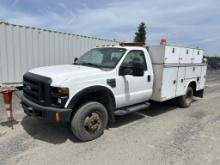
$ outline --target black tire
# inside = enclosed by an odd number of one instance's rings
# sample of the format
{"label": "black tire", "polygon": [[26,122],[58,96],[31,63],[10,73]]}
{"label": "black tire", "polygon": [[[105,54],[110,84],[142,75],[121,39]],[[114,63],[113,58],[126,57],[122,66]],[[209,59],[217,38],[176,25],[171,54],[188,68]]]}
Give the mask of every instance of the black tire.
{"label": "black tire", "polygon": [[188,87],[185,95],[184,95],[180,97],[179,97],[177,101],[178,101],[178,105],[181,107],[185,108],[190,106],[193,100],[193,94],[194,96],[193,88],[192,87]]}
{"label": "black tire", "polygon": [[97,138],[103,134],[108,122],[108,114],[106,109],[101,103],[97,102],[90,102],[83,104],[76,112],[72,119],[71,124],[72,131],[76,138],[84,142],[93,140]]}

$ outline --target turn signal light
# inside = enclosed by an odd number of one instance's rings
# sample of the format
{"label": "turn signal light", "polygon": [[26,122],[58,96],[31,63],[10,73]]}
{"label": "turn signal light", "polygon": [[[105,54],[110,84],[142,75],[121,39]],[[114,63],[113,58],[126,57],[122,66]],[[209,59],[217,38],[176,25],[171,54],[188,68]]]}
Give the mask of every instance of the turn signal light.
{"label": "turn signal light", "polygon": [[58,112],[57,111],[55,115],[56,121],[57,122],[61,121],[60,120],[60,113]]}
{"label": "turn signal light", "polygon": [[59,88],[53,88],[53,91],[56,93],[67,96],[69,95],[69,89],[67,88],[61,88],[57,87]]}

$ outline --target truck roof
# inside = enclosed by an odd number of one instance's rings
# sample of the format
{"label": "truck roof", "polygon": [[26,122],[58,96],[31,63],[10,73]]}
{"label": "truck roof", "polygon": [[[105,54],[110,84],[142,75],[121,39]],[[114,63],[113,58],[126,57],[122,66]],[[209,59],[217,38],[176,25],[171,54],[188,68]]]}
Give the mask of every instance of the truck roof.
{"label": "truck roof", "polygon": [[123,48],[129,50],[135,49],[142,50],[146,50],[146,47],[140,46],[127,46],[113,45],[104,45],[100,46],[97,46],[97,48]]}

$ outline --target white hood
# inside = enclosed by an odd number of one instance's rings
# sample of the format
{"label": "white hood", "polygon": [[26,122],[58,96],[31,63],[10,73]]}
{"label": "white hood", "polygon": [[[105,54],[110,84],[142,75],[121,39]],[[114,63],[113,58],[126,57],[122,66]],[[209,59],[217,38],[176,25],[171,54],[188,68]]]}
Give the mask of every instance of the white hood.
{"label": "white hood", "polygon": [[57,65],[55,66],[51,66],[36,68],[29,71],[30,72],[35,74],[40,75],[51,78],[52,79],[52,84],[54,85],[53,83],[56,83],[56,85],[60,85],[62,83],[66,80],[71,79],[79,79],[79,77],[86,77],[90,75],[103,73],[102,69],[90,67],[78,65]]}

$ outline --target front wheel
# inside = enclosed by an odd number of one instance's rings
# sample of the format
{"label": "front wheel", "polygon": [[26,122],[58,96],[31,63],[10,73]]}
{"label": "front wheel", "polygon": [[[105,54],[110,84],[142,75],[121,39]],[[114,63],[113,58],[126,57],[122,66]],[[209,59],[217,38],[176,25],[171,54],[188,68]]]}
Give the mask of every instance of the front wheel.
{"label": "front wheel", "polygon": [[194,95],[192,87],[188,87],[185,95],[182,96],[178,98],[178,105],[181,107],[185,108],[190,106],[193,100],[193,95]]}
{"label": "front wheel", "polygon": [[106,128],[108,120],[108,114],[106,109],[101,103],[97,102],[89,102],[84,104],[77,110],[77,111],[73,117],[71,123],[72,132],[76,137],[78,139],[81,141],[88,141],[96,139],[104,133],[104,129]]}

